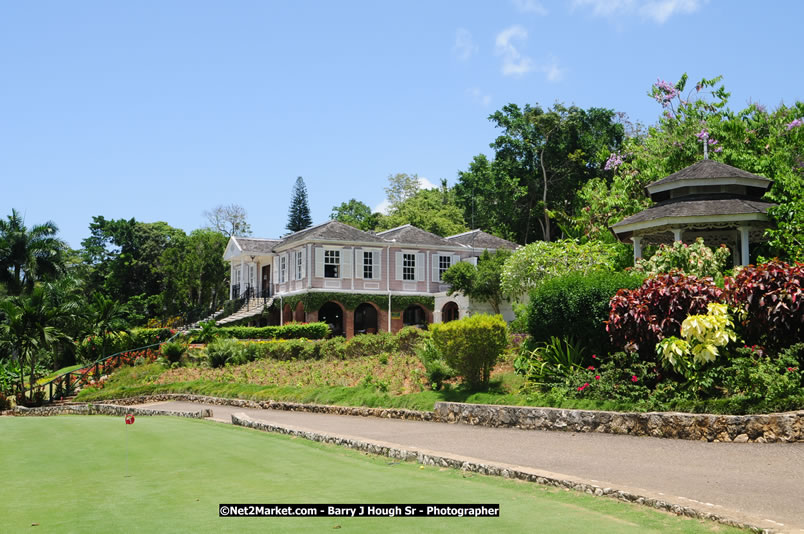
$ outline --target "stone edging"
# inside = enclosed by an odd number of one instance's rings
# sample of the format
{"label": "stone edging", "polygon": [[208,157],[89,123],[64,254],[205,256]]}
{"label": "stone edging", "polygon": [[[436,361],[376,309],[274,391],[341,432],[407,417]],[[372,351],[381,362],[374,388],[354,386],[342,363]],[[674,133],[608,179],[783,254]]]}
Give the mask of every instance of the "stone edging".
{"label": "stone edging", "polygon": [[496,427],[512,427],[530,430],[557,430],[575,432],[596,432],[678,439],[724,442],[755,442],[760,443],[804,441],[804,411],[740,416],[730,415],[696,414],[673,412],[618,412],[513,406],[468,404],[448,402],[436,402],[434,412],[436,421]]}
{"label": "stone edging", "polygon": [[372,417],[467,424],[494,427],[510,427],[523,429],[580,432],[596,432],[676,439],[701,440],[720,442],[755,442],[760,443],[804,441],[804,411],[740,416],[665,412],[619,412],[514,406],[470,404],[447,402],[436,402],[434,412],[400,409],[357,407],[234,399],[188,394],[155,394],[109,401],[121,405],[166,401],[182,401],[242,407]]}
{"label": "stone edging", "polygon": [[32,408],[16,407],[13,411],[13,415],[20,416],[44,416],[67,415],[99,415],[122,416],[129,414],[137,416],[170,416],[201,419],[211,417],[212,411],[207,408],[196,411],[177,411],[142,408],[135,408],[106,404],[75,404],[71,405],[49,406]]}
{"label": "stone edging", "polygon": [[233,425],[298,437],[313,441],[341,446],[376,455],[384,456],[405,461],[414,461],[420,464],[452,468],[487,475],[514,479],[573,490],[596,496],[603,496],[647,506],[681,516],[713,521],[723,524],[756,532],[771,533],[776,531],[735,520],[705,511],[635,494],[630,492],[552,476],[547,476],[526,468],[493,463],[481,463],[439,454],[427,453],[410,449],[389,446],[381,443],[354,439],[298,429],[257,421],[242,412],[231,415]]}

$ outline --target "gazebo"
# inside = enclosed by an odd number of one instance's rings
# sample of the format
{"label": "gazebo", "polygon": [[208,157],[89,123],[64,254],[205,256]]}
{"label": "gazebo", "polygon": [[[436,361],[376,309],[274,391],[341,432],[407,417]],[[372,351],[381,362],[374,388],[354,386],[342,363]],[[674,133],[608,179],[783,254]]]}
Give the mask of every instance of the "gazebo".
{"label": "gazebo", "polygon": [[760,200],[773,181],[716,161],[704,159],[645,187],[654,205],[611,226],[611,230],[621,242],[633,242],[635,259],[640,258],[642,247],[648,245],[670,244],[675,241],[693,242],[700,236],[708,246],[715,247],[726,244],[732,251],[735,266],[749,264],[749,244],[762,242],[765,229],[770,225],[767,210],[775,204]]}

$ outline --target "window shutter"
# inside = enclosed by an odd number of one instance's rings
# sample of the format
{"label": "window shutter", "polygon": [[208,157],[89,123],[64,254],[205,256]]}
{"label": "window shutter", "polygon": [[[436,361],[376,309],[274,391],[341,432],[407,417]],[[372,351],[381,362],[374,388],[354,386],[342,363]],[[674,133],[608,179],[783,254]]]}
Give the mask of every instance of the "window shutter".
{"label": "window shutter", "polygon": [[286,253],[284,257],[285,257],[285,269],[284,282],[287,282],[290,278],[289,273],[290,275],[290,254]]}
{"label": "window shutter", "polygon": [[416,253],[416,280],[419,281],[424,281],[425,279],[426,268],[425,261],[425,253]]}
{"label": "window shutter", "polygon": [[352,257],[353,251],[349,249],[342,249],[340,256],[341,270],[341,274],[340,278],[345,279],[352,279]]}
{"label": "window shutter", "polygon": [[451,260],[451,262],[450,266],[455,265],[461,261],[461,259],[459,255],[452,255]]}
{"label": "window shutter", "polygon": [[275,283],[281,283],[281,280],[279,278],[280,274],[279,265],[279,257],[275,255],[273,263],[273,278]]}
{"label": "window shutter", "polygon": [[373,265],[374,265],[373,272],[373,279],[380,280],[382,279],[381,260],[381,251],[372,251]]}
{"label": "window shutter", "polygon": [[432,266],[431,273],[432,271],[432,276],[431,280],[434,282],[440,282],[439,272],[440,262],[440,254],[432,254],[431,257]]}
{"label": "window shutter", "polygon": [[359,247],[354,249],[354,259],[355,257],[354,266],[354,278],[359,279],[363,279],[363,270],[364,264],[363,251]]}
{"label": "window shutter", "polygon": [[403,256],[402,252],[396,252],[395,255],[395,278],[397,281],[401,281],[403,277]]}
{"label": "window shutter", "polygon": [[324,278],[324,253],[323,248],[319,247],[314,248],[315,262],[315,278]]}
{"label": "window shutter", "polygon": [[297,253],[301,256],[301,279],[304,279],[306,276],[306,252],[304,248]]}

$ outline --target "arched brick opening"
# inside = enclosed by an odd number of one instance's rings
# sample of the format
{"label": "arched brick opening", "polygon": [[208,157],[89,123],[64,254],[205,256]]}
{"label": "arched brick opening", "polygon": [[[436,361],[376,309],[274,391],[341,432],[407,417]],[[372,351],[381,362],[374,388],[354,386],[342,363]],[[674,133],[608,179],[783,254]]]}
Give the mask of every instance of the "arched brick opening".
{"label": "arched brick opening", "polygon": [[442,308],[441,313],[441,321],[444,323],[459,319],[459,308],[456,302],[450,301],[445,304]]}
{"label": "arched brick opening", "polygon": [[429,317],[426,309],[417,304],[414,304],[407,307],[402,314],[402,320],[403,326],[418,326],[425,329],[429,321]]}
{"label": "arched brick opening", "polygon": [[302,302],[298,302],[292,319],[296,322],[305,322],[305,315],[304,306]]}
{"label": "arched brick opening", "polygon": [[354,335],[363,334],[376,334],[379,330],[379,323],[380,311],[377,306],[372,303],[364,302],[359,305],[354,311],[353,328]]}
{"label": "arched brick opening", "polygon": [[328,301],[321,306],[318,311],[318,321],[327,323],[330,327],[333,336],[342,336],[348,331],[344,329],[346,320],[344,309],[339,303],[332,301]]}
{"label": "arched brick opening", "polygon": [[287,304],[283,307],[283,311],[282,318],[283,324],[293,321],[292,310],[289,304]]}

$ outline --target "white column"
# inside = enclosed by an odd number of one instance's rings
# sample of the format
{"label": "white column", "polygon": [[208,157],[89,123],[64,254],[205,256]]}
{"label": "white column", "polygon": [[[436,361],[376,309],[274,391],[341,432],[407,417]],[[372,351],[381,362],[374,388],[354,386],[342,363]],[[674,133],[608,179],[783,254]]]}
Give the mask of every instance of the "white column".
{"label": "white column", "polygon": [[742,226],[737,229],[740,231],[741,243],[742,261],[742,265],[748,265],[750,261],[749,256],[749,227]]}
{"label": "white column", "polygon": [[630,239],[633,241],[634,251],[634,259],[636,262],[636,260],[641,258],[641,241],[642,237],[638,236],[634,236]]}
{"label": "white column", "polygon": [[230,263],[230,285],[229,296],[229,300],[232,300],[233,296],[233,286],[235,282],[235,276],[234,274],[235,272],[233,263]]}
{"label": "white column", "polygon": [[674,241],[682,241],[682,229],[680,228],[673,228],[672,231],[674,237]]}
{"label": "white column", "polygon": [[242,296],[244,292],[245,288],[246,273],[245,270],[245,263],[244,258],[241,258],[240,267],[240,295]]}

